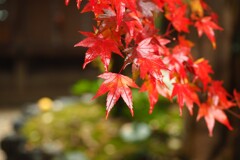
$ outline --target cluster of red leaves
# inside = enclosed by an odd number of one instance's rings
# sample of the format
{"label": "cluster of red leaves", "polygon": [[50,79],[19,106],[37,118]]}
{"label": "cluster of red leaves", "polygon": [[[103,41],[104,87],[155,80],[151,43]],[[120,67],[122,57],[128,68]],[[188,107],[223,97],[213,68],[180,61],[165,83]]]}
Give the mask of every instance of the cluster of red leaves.
{"label": "cluster of red leaves", "polygon": [[[83,8],[80,12],[93,12],[95,17],[96,25],[93,32],[80,32],[87,37],[74,46],[88,47],[85,57],[84,67],[99,56],[104,66],[105,72],[98,76],[105,80],[100,87],[94,98],[102,95],[108,92],[106,105],[107,107],[107,118],[110,111],[121,96],[133,114],[132,94],[129,87],[139,88],[140,91],[147,91],[150,105],[150,114],[158,100],[159,95],[172,100],[176,98],[180,108],[180,113],[182,113],[182,109],[185,105],[192,115],[194,103],[198,108],[198,114],[197,119],[204,117],[211,136],[212,135],[214,124],[216,120],[232,129],[224,110],[240,104],[240,95],[236,90],[232,98],[222,86],[222,82],[213,80],[210,75],[213,71],[207,60],[202,58],[195,61],[191,55],[192,42],[186,39],[183,35],[189,33],[189,26],[195,27],[198,33],[199,37],[205,34],[212,44],[213,48],[216,47],[214,30],[223,30],[216,23],[216,14],[213,13],[208,5],[202,0],[192,0],[188,1],[180,0],[88,0],[85,6],[81,6],[81,0],[76,0],[78,9]],[[110,60],[113,53],[117,54],[124,59],[122,69],[117,73],[113,73],[109,71]],[[159,29],[155,27],[155,18],[160,15],[164,16],[169,21],[169,25],[165,34],[160,35]],[[128,66],[132,66],[132,78],[122,74],[122,71]],[[178,33],[178,37],[171,37],[171,32],[173,29]],[[139,86],[134,82],[138,79]],[[70,0],[65,0],[67,6]]]}

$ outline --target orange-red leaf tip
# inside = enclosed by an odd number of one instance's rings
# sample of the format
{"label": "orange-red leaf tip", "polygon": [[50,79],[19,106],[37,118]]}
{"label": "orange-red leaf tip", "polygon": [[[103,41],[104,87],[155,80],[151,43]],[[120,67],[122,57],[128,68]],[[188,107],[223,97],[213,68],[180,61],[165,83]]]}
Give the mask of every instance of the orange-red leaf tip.
{"label": "orange-red leaf tip", "polygon": [[213,49],[216,49],[216,42],[214,42],[216,41],[212,42]]}
{"label": "orange-red leaf tip", "polygon": [[107,120],[109,115],[109,111],[106,111],[106,114],[105,119]]}
{"label": "orange-red leaf tip", "polygon": [[209,130],[209,137],[213,137],[213,135],[212,131],[210,132]]}
{"label": "orange-red leaf tip", "polygon": [[82,1],[83,0],[76,0],[78,10],[79,8],[80,10],[80,5]]}
{"label": "orange-red leaf tip", "polygon": [[65,5],[68,6],[70,0],[65,0]]}
{"label": "orange-red leaf tip", "polygon": [[152,114],[153,110],[151,107],[149,110],[149,114]]}
{"label": "orange-red leaf tip", "polygon": [[180,106],[179,109],[179,115],[182,116],[182,106]]}
{"label": "orange-red leaf tip", "polygon": [[130,109],[130,110],[132,117],[134,116],[134,112],[133,109]]}

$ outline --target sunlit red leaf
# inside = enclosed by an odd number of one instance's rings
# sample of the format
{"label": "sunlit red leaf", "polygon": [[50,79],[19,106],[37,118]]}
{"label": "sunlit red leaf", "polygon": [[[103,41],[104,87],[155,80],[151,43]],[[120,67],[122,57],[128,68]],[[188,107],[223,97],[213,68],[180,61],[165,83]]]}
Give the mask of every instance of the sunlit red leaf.
{"label": "sunlit red leaf", "polygon": [[176,30],[179,32],[183,31],[184,32],[189,32],[188,27],[190,23],[190,21],[187,17],[186,19],[185,13],[186,15],[186,9],[187,9],[185,5],[182,6],[177,8],[172,12],[170,10],[170,12],[166,14],[166,18],[171,21]]}
{"label": "sunlit red leaf", "polygon": [[109,8],[111,4],[111,0],[89,0],[87,4],[84,7],[82,11],[82,13],[87,12],[94,12],[95,16],[97,16],[102,13],[103,13],[104,10]]}
{"label": "sunlit red leaf", "polygon": [[232,107],[235,106],[235,102],[234,104],[233,102],[229,100],[230,95],[222,85],[224,83],[221,81],[212,81],[210,85],[208,87],[208,93],[209,99],[212,98],[211,100],[215,106],[218,106],[222,108],[220,109],[227,109]]}
{"label": "sunlit red leaf", "polygon": [[152,39],[151,37],[149,38],[147,38],[138,43],[138,45],[136,49],[138,53],[141,57],[148,57],[153,54],[153,53],[157,51],[157,46],[152,44],[153,43],[150,43]]}
{"label": "sunlit red leaf", "polygon": [[213,71],[210,65],[209,65],[207,60],[202,59],[198,59],[196,62],[195,60],[194,67],[196,78],[199,78],[203,84],[203,88],[206,90],[208,84],[211,82],[212,78],[210,76],[211,73],[213,73]]}
{"label": "sunlit red leaf", "polygon": [[193,114],[192,108],[193,110],[193,104],[199,104],[199,101],[198,96],[196,92],[198,91],[198,88],[191,86],[188,84],[183,84],[175,83],[174,86],[171,97],[172,99],[175,96],[177,96],[177,101],[179,105],[180,109],[180,115],[182,115],[182,109],[185,103],[191,115],[192,114]]}
{"label": "sunlit red leaf", "polygon": [[121,96],[128,107],[129,108],[132,115],[133,116],[132,96],[132,95],[131,91],[129,87],[130,86],[131,87],[138,88],[138,87],[131,78],[128,77],[123,75],[109,72],[107,72],[100,75],[99,76],[100,78],[105,79],[105,80],[101,85],[98,91],[94,97],[95,98],[96,98],[108,92],[106,106],[107,106],[106,110],[107,110],[106,114],[106,118],[108,117],[109,113],[113,107],[120,97]]}
{"label": "sunlit red leaf", "polygon": [[197,120],[200,120],[203,116],[206,122],[207,126],[207,127],[209,131],[209,135],[212,136],[213,134],[213,130],[215,123],[215,119],[226,126],[229,130],[232,130],[232,126],[230,124],[226,115],[222,110],[217,108],[217,107],[212,106],[206,103],[200,104],[197,118]]}
{"label": "sunlit red leaf", "polygon": [[147,74],[151,74],[154,77],[159,80],[162,80],[162,75],[161,70],[167,70],[167,68],[160,58],[159,56],[154,55],[153,54],[151,58],[138,58],[136,62],[140,69],[140,76],[143,80]]}
{"label": "sunlit red leaf", "polygon": [[140,90],[141,91],[147,91],[148,93],[148,98],[150,103],[150,107],[149,112],[151,114],[154,108],[154,106],[158,100],[159,95],[156,85],[157,87],[157,81],[159,81],[154,78],[155,77],[149,76],[143,84]]}
{"label": "sunlit red leaf", "polygon": [[143,15],[147,17],[152,17],[154,12],[156,12],[156,13],[160,11],[158,6],[150,0],[139,0],[138,3],[138,4],[140,8],[140,10]]}
{"label": "sunlit red leaf", "polygon": [[[194,25],[197,29],[200,38],[204,33],[212,44],[214,49],[216,46],[214,30],[223,30],[217,24],[217,16],[207,4],[202,0],[189,0],[185,1],[181,0],[89,0],[82,4],[82,0],[76,0],[78,10],[84,4],[82,12],[92,12],[94,17],[94,32],[80,32],[87,37],[74,46],[88,47],[85,57],[83,68],[89,63],[99,57],[105,68],[105,73],[98,76],[104,80],[94,98],[107,93],[106,104],[106,119],[109,113],[121,96],[133,115],[132,93],[129,87],[138,87],[134,82],[136,79],[142,85],[140,91],[147,91],[150,105],[150,114],[153,110],[154,106],[157,102],[159,94],[160,95],[172,100],[175,96],[180,107],[180,115],[185,104],[191,115],[193,112],[193,104],[199,105],[199,110],[197,119],[204,117],[211,137],[216,120],[228,127],[232,130],[224,110],[237,105],[240,107],[240,94],[235,89],[233,98],[223,87],[221,81],[215,81],[209,76],[213,72],[211,67],[206,60],[202,59],[194,60],[192,54],[193,43],[185,38],[181,32],[189,32],[189,27]],[[108,67],[113,53],[117,54],[122,57],[123,65],[115,68],[121,68],[118,73],[108,72]],[[161,27],[156,27],[163,15],[169,22],[165,32],[165,26]],[[132,79],[120,73],[132,64]],[[70,0],[65,0],[65,4],[68,5]],[[205,93],[202,96],[201,91]]]}
{"label": "sunlit red leaf", "polygon": [[206,34],[206,35],[211,42],[213,47],[213,48],[217,48],[216,47],[215,35],[214,30],[223,30],[222,28],[217,25],[217,24],[213,22],[211,17],[202,17],[204,18],[200,18],[195,24],[196,28],[197,28],[199,37],[201,37],[203,33]]}
{"label": "sunlit red leaf", "polygon": [[84,69],[86,65],[95,59],[99,56],[100,57],[103,64],[104,64],[105,72],[106,70],[107,72],[111,57],[112,52],[113,53],[115,53],[121,56],[122,56],[121,52],[119,51],[117,43],[114,40],[110,39],[106,39],[88,32],[80,32],[83,34],[86,36],[87,36],[87,38],[76,44],[75,47],[81,46],[82,47],[87,47],[88,49],[85,56],[85,61],[83,65],[83,67]]}

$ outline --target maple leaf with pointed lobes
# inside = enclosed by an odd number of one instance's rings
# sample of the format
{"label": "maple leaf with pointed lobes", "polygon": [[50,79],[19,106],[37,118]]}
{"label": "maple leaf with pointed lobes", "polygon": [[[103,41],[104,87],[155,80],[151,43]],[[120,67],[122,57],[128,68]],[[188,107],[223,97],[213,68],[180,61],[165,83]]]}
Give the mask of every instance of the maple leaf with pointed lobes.
{"label": "maple leaf with pointed lobes", "polygon": [[142,14],[147,17],[153,17],[153,14],[154,12],[157,13],[159,12],[159,8],[156,4],[149,0],[139,0],[138,3],[138,5]]}
{"label": "maple leaf with pointed lobes", "polygon": [[205,33],[208,38],[211,42],[214,49],[216,48],[216,44],[215,37],[214,29],[217,30],[223,30],[222,28],[217,25],[217,24],[213,22],[211,17],[207,16],[207,17],[200,18],[195,24],[196,29],[197,27],[199,37],[200,37]]}
{"label": "maple leaf with pointed lobes", "polygon": [[206,122],[207,126],[207,127],[209,131],[209,136],[212,136],[213,134],[213,130],[215,123],[215,119],[219,122],[223,124],[230,130],[232,130],[233,129],[230,124],[226,115],[221,109],[218,109],[218,106],[211,106],[210,104],[204,103],[200,105],[199,108],[197,119],[198,120],[200,120],[203,116]]}
{"label": "maple leaf with pointed lobes", "polygon": [[116,18],[117,22],[116,31],[119,31],[120,27],[121,24],[126,10],[126,7],[131,10],[131,11],[136,12],[136,0],[112,0],[112,3],[114,7],[115,5],[116,13]]}
{"label": "maple leaf with pointed lobes", "polygon": [[180,7],[177,7],[173,10],[169,12],[168,11],[165,15],[168,20],[171,21],[175,29],[179,32],[183,31],[184,32],[189,32],[188,27],[189,23],[190,25],[190,21],[187,17],[186,19],[185,15],[187,7],[184,5]]}
{"label": "maple leaf with pointed lobes", "polygon": [[89,1],[84,7],[81,12],[83,13],[86,12],[93,12],[96,17],[98,17],[98,15],[103,13],[104,9],[108,9],[109,8],[111,4],[111,0],[89,0]]}
{"label": "maple leaf with pointed lobes", "polygon": [[124,25],[123,25],[125,29],[126,33],[125,40],[126,46],[128,46],[132,39],[136,39],[136,37],[143,29],[142,23],[140,19],[138,14],[134,12],[129,12],[129,13],[125,15],[124,20]]}
{"label": "maple leaf with pointed lobes", "polygon": [[156,52],[158,48],[157,46],[152,44],[151,41],[152,41],[152,37],[151,37],[144,39],[138,43],[138,47],[137,45],[136,50],[141,57],[148,57],[152,54]]}
{"label": "maple leaf with pointed lobes", "polygon": [[208,61],[203,59],[202,57],[201,59],[199,59],[196,61],[195,61],[193,66],[194,68],[196,78],[199,78],[203,84],[204,91],[205,90],[207,89],[207,85],[212,81],[212,78],[208,75],[211,73],[213,73],[213,71],[211,67],[208,63]]}
{"label": "maple leaf with pointed lobes", "polygon": [[224,83],[221,81],[212,81],[210,85],[209,83],[208,90],[208,96],[210,100],[208,101],[212,101],[212,104],[213,102],[215,106],[221,106],[222,109],[228,109],[236,105],[236,104],[229,100],[228,98],[231,97],[230,95],[222,85]]}
{"label": "maple leaf with pointed lobes", "polygon": [[82,47],[87,47],[88,49],[85,56],[85,61],[83,65],[83,67],[84,69],[86,65],[95,59],[99,56],[100,57],[102,62],[104,65],[105,71],[108,71],[108,67],[110,62],[112,52],[117,54],[123,57],[123,56],[119,50],[118,47],[117,43],[114,40],[110,39],[103,38],[101,35],[94,35],[93,33],[89,32],[80,32],[84,35],[88,37],[87,38],[76,44],[75,47],[81,46]]}
{"label": "maple leaf with pointed lobes", "polygon": [[163,11],[164,3],[165,3],[164,0],[152,0],[158,7],[160,11]]}
{"label": "maple leaf with pointed lobes", "polygon": [[170,74],[171,78],[176,77],[174,76],[179,75],[179,78],[183,79],[187,78],[187,74],[185,69],[186,67],[186,66],[185,62],[189,62],[190,60],[188,56],[187,56],[184,48],[176,46],[173,50],[173,53],[165,57],[164,60],[165,63],[169,64],[169,70],[173,71]]}
{"label": "maple leaf with pointed lobes", "polygon": [[138,87],[132,79],[128,77],[121,74],[107,72],[97,76],[105,80],[101,85],[98,91],[94,97],[92,98],[96,98],[108,92],[106,106],[107,106],[106,110],[106,118],[108,118],[109,113],[113,107],[120,97],[121,96],[128,107],[129,108],[132,115],[133,116],[134,112],[133,114],[132,97],[132,93],[129,87],[130,86],[131,87],[138,88]]}
{"label": "maple leaf with pointed lobes", "polygon": [[157,83],[158,79],[157,81],[154,77],[151,76],[148,76],[148,77],[145,81],[141,87],[140,91],[142,92],[147,91],[148,93],[148,97],[150,104],[149,114],[151,114],[154,108],[154,106],[158,100],[159,94],[156,86],[158,82]]}
{"label": "maple leaf with pointed lobes", "polygon": [[180,115],[182,115],[182,109],[184,105],[184,101],[191,115],[193,114],[192,108],[193,110],[193,105],[194,103],[199,105],[200,104],[197,93],[195,92],[199,90],[197,87],[191,86],[188,84],[173,83],[174,87],[172,92],[171,99],[175,96],[177,96],[177,100],[180,108]]}
{"label": "maple leaf with pointed lobes", "polygon": [[159,80],[162,80],[163,77],[162,76],[161,70],[168,70],[168,69],[164,63],[162,61],[159,56],[153,55],[152,54],[151,58],[137,58],[136,63],[138,67],[139,65],[140,71],[140,76],[143,80],[147,74],[149,74],[153,76],[155,78]]}

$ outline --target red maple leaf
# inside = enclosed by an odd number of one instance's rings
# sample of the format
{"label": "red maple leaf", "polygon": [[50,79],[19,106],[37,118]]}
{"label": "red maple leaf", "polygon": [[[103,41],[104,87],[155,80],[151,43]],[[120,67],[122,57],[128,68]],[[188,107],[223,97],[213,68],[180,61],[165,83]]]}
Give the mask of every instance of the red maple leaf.
{"label": "red maple leaf", "polygon": [[188,54],[188,50],[187,48],[180,45],[176,45],[178,46],[175,46],[172,52],[172,54],[170,54],[164,58],[165,63],[169,64],[169,68],[172,72],[170,73],[171,77],[171,78],[177,76],[175,75],[179,75],[179,78],[183,79],[187,78],[186,67],[186,63],[190,61],[190,59],[187,54]]}
{"label": "red maple leaf", "polygon": [[163,11],[164,4],[164,0],[152,0],[159,8],[160,11]]}
{"label": "red maple leaf", "polygon": [[210,83],[212,79],[209,75],[211,73],[213,73],[213,71],[211,67],[208,63],[208,61],[201,58],[202,59],[197,59],[199,60],[195,61],[193,66],[194,68],[196,78],[199,78],[203,84],[203,87],[205,91],[209,82]]}
{"label": "red maple leaf", "polygon": [[191,86],[188,84],[173,83],[174,86],[171,97],[172,99],[175,96],[177,96],[177,101],[179,105],[180,109],[180,115],[182,115],[182,109],[185,103],[191,115],[193,114],[192,108],[193,110],[193,104],[195,103],[199,105],[200,104],[199,101],[198,96],[196,92],[198,89],[197,87]]}
{"label": "red maple leaf", "polygon": [[235,102],[234,104],[233,102],[229,100],[230,95],[222,85],[224,83],[221,81],[212,81],[210,85],[209,83],[208,90],[208,97],[209,101],[210,101],[216,106],[221,107],[221,109],[228,109],[234,106],[235,106]]}
{"label": "red maple leaf", "polygon": [[149,0],[139,0],[138,3],[139,8],[140,6],[140,10],[143,15],[147,17],[152,17],[154,12],[156,13],[160,11],[158,6],[156,4]]}
{"label": "red maple leaf", "polygon": [[112,39],[108,39],[104,38],[100,35],[94,35],[93,33],[89,32],[80,32],[84,35],[88,37],[87,38],[76,44],[75,47],[80,46],[89,48],[86,53],[85,57],[85,61],[83,65],[83,68],[85,68],[85,66],[99,56],[100,56],[101,60],[104,65],[105,71],[108,71],[108,67],[110,62],[112,52],[117,54],[123,57],[123,56],[119,50],[118,47],[117,43]]}
{"label": "red maple leaf", "polygon": [[230,130],[232,130],[232,128],[225,113],[220,109],[216,106],[211,106],[210,104],[204,103],[200,105],[199,108],[197,119],[198,120],[200,120],[203,116],[206,122],[207,126],[207,127],[209,131],[209,135],[212,136],[213,134],[213,130],[215,123],[215,119],[226,126]]}
{"label": "red maple leaf", "polygon": [[129,13],[125,15],[124,19],[123,23],[124,21],[125,30],[126,32],[125,41],[127,47],[133,38],[134,40],[138,34],[141,33],[141,32],[143,29],[142,23],[140,19],[140,15],[135,12],[129,12]]}
{"label": "red maple leaf", "polygon": [[150,107],[149,112],[151,114],[154,108],[154,106],[158,100],[159,94],[157,88],[157,84],[158,82],[156,81],[159,81],[154,78],[155,77],[149,76],[143,84],[140,90],[140,91],[144,92],[142,91],[147,91],[148,93],[148,98],[150,103]]}
{"label": "red maple leaf", "polygon": [[82,13],[91,11],[92,12],[94,13],[96,17],[100,14],[102,14],[102,13],[104,9],[108,9],[110,7],[111,1],[112,0],[89,0],[87,4],[84,7],[82,11]]}
{"label": "red maple leaf", "polygon": [[175,7],[175,9],[166,13],[166,15],[165,15],[167,19],[171,21],[176,30],[179,32],[183,31],[184,32],[189,32],[188,27],[189,23],[190,25],[190,21],[189,19],[185,17],[186,12],[186,8],[187,9],[185,5],[180,6],[182,7]]}
{"label": "red maple leaf", "polygon": [[112,0],[112,3],[114,7],[115,5],[116,13],[116,20],[117,22],[116,31],[119,31],[120,26],[124,16],[126,9],[127,8],[134,12],[136,11],[136,0]]}
{"label": "red maple leaf", "polygon": [[159,80],[162,80],[162,75],[161,70],[168,70],[164,63],[162,61],[159,56],[153,55],[152,54],[151,58],[141,58],[141,57],[136,60],[137,67],[138,65],[140,69],[140,76],[143,80],[147,74],[149,74],[151,75],[155,78]]}
{"label": "red maple leaf", "polygon": [[201,37],[204,32],[208,38],[211,42],[214,49],[216,48],[215,36],[214,29],[217,30],[223,30],[222,28],[217,25],[217,24],[212,21],[212,17],[207,16],[207,17],[200,18],[195,24],[196,29],[197,27],[199,37]]}
{"label": "red maple leaf", "polygon": [[[130,87],[139,87],[133,82],[140,76],[142,85],[140,91],[147,91],[150,108],[149,112],[151,113],[160,95],[172,100],[176,96],[181,115],[183,106],[186,105],[191,115],[194,103],[199,106],[198,119],[204,117],[211,136],[216,120],[232,129],[224,112],[224,109],[228,109],[237,104],[240,108],[240,93],[234,90],[234,97],[230,96],[222,86],[222,82],[212,80],[210,75],[213,71],[207,60],[201,59],[194,61],[191,51],[193,43],[187,40],[182,36],[174,36],[182,34],[179,32],[189,32],[188,27],[191,25],[196,27],[200,38],[204,33],[212,44],[214,49],[216,46],[214,30],[223,30],[217,24],[216,17],[204,0],[189,1],[177,0],[87,0],[83,8],[82,12],[92,12],[94,16],[95,26],[93,33],[87,32],[81,32],[88,38],[86,38],[74,46],[88,47],[85,57],[83,68],[99,56],[104,66],[106,72],[98,76],[104,80],[93,99],[107,93],[106,108],[106,119],[109,113],[121,96],[133,115],[132,93]],[[125,60],[119,73],[112,73],[107,70],[113,53],[120,55]],[[166,17],[169,21],[169,25],[165,31],[156,26],[158,21],[157,17],[158,15]],[[132,65],[132,79],[124,75],[120,74],[125,69],[127,65]],[[79,10],[82,0],[75,0]],[[199,89],[203,87],[204,94],[202,97]],[[65,0],[65,4],[68,5],[70,0]],[[198,101],[200,96],[202,104]],[[205,17],[203,15],[210,15]],[[173,34],[174,31],[178,32]]]}
{"label": "red maple leaf", "polygon": [[101,85],[98,91],[94,97],[92,98],[96,98],[108,92],[106,106],[107,106],[106,110],[107,110],[106,114],[106,118],[108,117],[109,113],[113,107],[120,97],[121,96],[129,108],[132,115],[133,116],[134,112],[133,114],[132,98],[132,94],[130,89],[129,86],[131,87],[138,88],[138,87],[131,78],[128,77],[120,74],[108,72],[107,72],[97,76],[105,80]]}
{"label": "red maple leaf", "polygon": [[148,56],[150,56],[157,52],[158,47],[155,45],[151,43],[152,39],[152,37],[150,37],[145,39],[144,39],[138,43],[138,47],[137,45],[136,50],[141,57],[147,57],[151,58]]}

